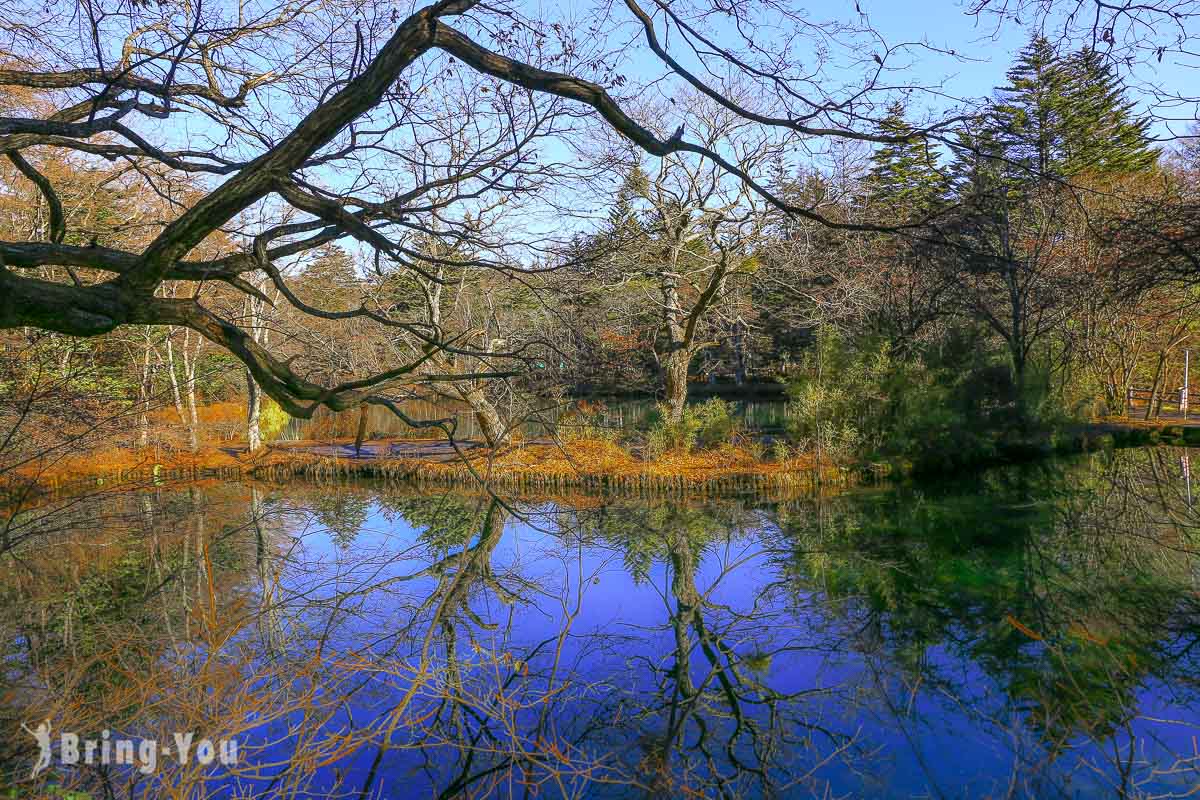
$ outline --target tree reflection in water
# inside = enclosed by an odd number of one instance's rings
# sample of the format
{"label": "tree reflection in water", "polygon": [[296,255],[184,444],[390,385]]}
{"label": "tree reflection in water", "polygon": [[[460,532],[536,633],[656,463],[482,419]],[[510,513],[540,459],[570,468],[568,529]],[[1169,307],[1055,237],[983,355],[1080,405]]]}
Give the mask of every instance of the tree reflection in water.
{"label": "tree reflection in water", "polygon": [[[5,779],[33,797],[53,782],[102,797],[202,796],[222,789],[235,796],[442,797],[1183,796],[1200,784],[1194,739],[1200,710],[1200,564],[1195,507],[1182,451],[1159,447],[988,473],[949,486],[903,488],[786,505],[710,504],[421,495],[375,484],[191,485],[88,498],[45,513],[46,531],[0,565],[4,656],[1,765]],[[44,719],[58,731],[169,739],[173,730],[240,739],[238,766],[161,763],[152,777],[114,766],[54,770],[25,783],[33,756],[19,723]]]}

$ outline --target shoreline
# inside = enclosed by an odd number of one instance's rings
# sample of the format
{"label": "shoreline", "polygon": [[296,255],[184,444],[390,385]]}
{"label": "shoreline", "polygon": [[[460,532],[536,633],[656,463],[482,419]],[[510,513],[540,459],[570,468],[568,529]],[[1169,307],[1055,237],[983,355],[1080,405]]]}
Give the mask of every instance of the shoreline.
{"label": "shoreline", "polygon": [[561,446],[545,440],[518,443],[494,452],[477,442],[457,442],[466,460],[445,440],[377,439],[364,442],[361,453],[354,452],[352,439],[275,442],[252,456],[242,444],[204,445],[196,454],[186,450],[131,451],[122,449],[94,450],[18,471],[1,489],[6,506],[19,494],[36,496],[133,481],[154,485],[170,480],[286,480],[299,477],[322,480],[361,477],[425,487],[490,489],[535,494],[575,493],[632,497],[713,497],[755,495],[784,498],[811,497],[883,481],[932,479],[962,469],[981,470],[1100,450],[1158,445],[1200,447],[1200,425],[1108,419],[1059,432],[1001,444],[994,453],[951,469],[923,469],[902,458],[846,464],[822,463],[819,470],[810,456],[799,456],[781,463],[758,459],[743,449],[729,447],[687,454],[671,454],[643,462],[609,441],[577,440]]}
{"label": "shoreline", "polygon": [[[459,443],[468,458],[464,461],[446,441],[414,440],[373,440],[364,442],[362,454],[355,454],[350,440],[273,443],[252,456],[242,446],[204,447],[198,452],[182,451],[138,453],[112,450],[63,458],[54,463],[21,472],[25,492],[53,493],[125,481],[161,482],[166,480],[245,479],[286,480],[293,477],[333,479],[359,476],[429,487],[469,487],[537,494],[568,492],[636,497],[727,496],[754,494],[766,497],[816,496],[830,490],[841,490],[860,484],[861,470],[853,466],[823,463],[819,469],[810,457],[796,457],[782,463],[758,460],[744,450],[730,447],[688,454],[669,454],[652,461],[641,461],[610,442],[582,440],[559,445],[542,441],[521,443],[493,452],[474,442]],[[17,487],[10,481],[5,494]]]}
{"label": "shoreline", "polygon": [[963,470],[978,470],[1023,464],[1057,456],[1075,455],[1104,450],[1149,446],[1200,447],[1200,418],[1194,422],[1129,420],[1121,418],[1107,418],[1092,422],[1078,424],[1062,430],[1043,432],[1024,439],[998,442],[996,451],[947,467],[939,468],[916,465],[900,456],[882,465],[889,476],[905,479],[931,479]]}

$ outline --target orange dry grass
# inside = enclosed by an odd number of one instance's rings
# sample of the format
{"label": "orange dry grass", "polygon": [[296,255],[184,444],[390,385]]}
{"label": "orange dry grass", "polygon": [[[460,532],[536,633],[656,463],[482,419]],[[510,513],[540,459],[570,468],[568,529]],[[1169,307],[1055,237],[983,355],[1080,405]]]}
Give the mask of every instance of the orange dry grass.
{"label": "orange dry grass", "polygon": [[[641,461],[614,443],[601,440],[578,439],[566,443],[561,447],[551,444],[532,444],[489,455],[474,456],[468,460],[479,473],[525,474],[546,476],[599,475],[615,477],[647,476],[702,481],[726,477],[812,471],[815,465],[811,458],[801,457],[778,463],[762,462],[744,449],[728,446],[712,451],[701,451],[688,454],[668,453],[653,461]],[[460,469],[459,463],[428,464],[429,471]]]}
{"label": "orange dry grass", "polygon": [[[809,457],[799,457],[776,463],[761,462],[745,449],[728,446],[716,450],[684,454],[667,454],[654,461],[642,461],[612,442],[581,439],[568,442],[562,447],[546,443],[516,445],[500,452],[469,455],[465,464],[460,458],[441,463],[419,457],[346,459],[305,451],[305,443],[290,443],[284,448],[269,448],[253,456],[243,451],[228,451],[206,446],[195,454],[185,450],[140,452],[110,448],[64,459],[24,471],[23,478],[52,489],[86,479],[137,472],[199,477],[207,473],[235,477],[265,476],[280,478],[303,473],[316,476],[358,474],[473,486],[479,478],[537,491],[544,483],[553,488],[612,486],[676,490],[688,487],[701,488],[743,479],[765,485],[815,473],[818,465]],[[821,463],[820,473],[834,477],[842,475],[835,465]]]}
{"label": "orange dry grass", "polygon": [[1156,418],[1149,420],[1142,419],[1139,414],[1131,417],[1111,416],[1100,417],[1094,421],[1103,424],[1108,424],[1131,428],[1154,429],[1160,429],[1168,427],[1192,425],[1200,421],[1200,417],[1190,416],[1188,420],[1165,418]]}
{"label": "orange dry grass", "polygon": [[214,403],[199,407],[197,411],[200,421],[205,424],[222,423],[244,424],[247,416],[246,404],[244,400]]}
{"label": "orange dry grass", "polygon": [[59,457],[49,461],[35,461],[15,471],[14,478],[52,486],[76,479],[121,474],[136,470],[150,470],[156,467],[165,470],[217,469],[238,467],[241,463],[240,459],[217,447],[203,446],[195,453],[185,450],[169,450],[161,449],[133,450],[112,446],[108,446],[77,454]]}
{"label": "orange dry grass", "polygon": [[[225,401],[198,406],[196,411],[200,424],[229,423],[244,423],[246,418],[246,405],[244,400],[237,401]],[[149,416],[152,421],[174,425],[180,424],[178,414],[173,406],[153,410]]]}

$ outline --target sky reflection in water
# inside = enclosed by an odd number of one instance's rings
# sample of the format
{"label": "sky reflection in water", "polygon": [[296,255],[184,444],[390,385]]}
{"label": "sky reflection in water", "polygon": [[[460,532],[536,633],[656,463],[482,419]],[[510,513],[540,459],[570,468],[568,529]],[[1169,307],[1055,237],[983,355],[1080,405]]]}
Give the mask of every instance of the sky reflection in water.
{"label": "sky reflection in water", "polygon": [[[403,490],[365,484],[167,488],[104,500],[131,528],[116,539],[139,554],[154,529],[152,557],[127,555],[114,578],[42,575],[39,585],[104,611],[111,630],[125,613],[179,698],[204,682],[207,728],[237,732],[243,747],[237,770],[161,775],[134,790],[149,793],[203,779],[208,792],[357,797],[493,796],[986,797],[1183,796],[1200,784],[1193,737],[1200,733],[1200,556],[1180,451],[1161,447],[997,471],[951,485],[898,489],[781,505],[522,500],[458,494],[419,497]],[[77,633],[84,604],[45,603],[36,623],[20,602],[11,604],[9,717],[69,722],[67,703],[37,679],[49,666],[109,658],[104,635]],[[92,676],[64,692],[112,728],[143,736],[172,717],[110,702],[117,684]],[[97,580],[114,592],[120,582],[167,587],[133,601],[96,590]],[[212,655],[219,656],[229,682],[213,689]],[[94,775],[82,771],[60,775],[80,786],[94,785]],[[20,749],[4,758],[6,770],[24,770]],[[74,634],[59,619],[70,606],[76,616]],[[14,643],[33,624],[28,651]]]}

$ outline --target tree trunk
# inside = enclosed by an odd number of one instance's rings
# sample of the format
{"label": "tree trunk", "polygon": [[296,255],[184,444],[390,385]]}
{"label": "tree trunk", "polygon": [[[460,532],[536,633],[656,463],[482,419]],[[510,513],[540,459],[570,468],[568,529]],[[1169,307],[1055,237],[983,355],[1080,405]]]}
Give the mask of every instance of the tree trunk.
{"label": "tree trunk", "polygon": [[148,448],[150,439],[149,428],[149,414],[152,390],[151,352],[152,348],[149,332],[147,330],[145,342],[139,388],[139,408],[140,412],[139,421],[140,430],[139,439],[140,447]]}
{"label": "tree trunk", "polygon": [[250,505],[251,519],[256,547],[256,566],[258,577],[260,594],[258,624],[260,635],[269,655],[276,655],[283,651],[284,640],[281,622],[280,609],[275,597],[278,583],[278,571],[270,543],[263,525],[263,504],[258,489],[252,486],[250,490],[251,501]]}
{"label": "tree trunk", "polygon": [[188,389],[186,394],[189,418],[188,428],[189,440],[189,447],[192,452],[196,452],[199,448],[198,433],[199,422],[198,421],[198,411],[195,387],[195,381],[191,379],[188,383]]}
{"label": "tree trunk", "polygon": [[257,452],[262,446],[260,424],[261,402],[261,394],[258,384],[247,369],[246,373],[247,389],[247,439],[250,452]]}
{"label": "tree trunk", "polygon": [[681,421],[686,405],[688,384],[687,384],[690,355],[685,349],[680,348],[672,351],[668,356],[665,363],[665,401],[669,409],[669,418],[672,423],[677,423]]}
{"label": "tree trunk", "polygon": [[[262,395],[261,388],[248,370],[246,374],[247,386],[247,438],[250,451],[255,452],[263,446],[260,423]],[[245,301],[244,311],[252,328],[251,334],[254,341],[264,347],[269,341],[270,328],[263,324],[263,314],[266,304],[264,300],[248,296]]]}
{"label": "tree trunk", "polygon": [[199,355],[199,350],[203,339],[198,337],[195,351],[189,353],[188,348],[191,336],[191,332],[185,332],[183,362],[185,373],[185,394],[188,411],[188,422],[189,446],[192,452],[198,451],[199,445],[199,427],[196,390],[196,365]]}
{"label": "tree trunk", "polygon": [[176,365],[171,337],[173,332],[169,330],[165,340],[166,354],[166,368],[172,393],[172,397],[179,421],[181,425],[187,426],[188,418],[185,410],[176,370]]}
{"label": "tree trunk", "polygon": [[672,567],[671,593],[676,602],[675,612],[672,616],[675,641],[675,674],[680,693],[686,698],[691,698],[696,691],[691,674],[691,661],[693,646],[690,635],[700,609],[701,599],[695,581],[696,566],[690,542],[676,531],[670,535],[668,544]]}
{"label": "tree trunk", "polygon": [[1026,391],[1027,385],[1027,365],[1023,354],[1015,349],[1012,353],[1012,362],[1017,420],[1022,432],[1026,429],[1028,421],[1028,415]]}
{"label": "tree trunk", "polygon": [[471,409],[487,444],[491,449],[502,446],[507,442],[509,433],[506,425],[492,402],[488,400],[482,388],[478,387],[472,387],[468,389],[460,389],[459,393],[461,398]]}
{"label": "tree trunk", "polygon": [[[450,400],[458,399],[469,407],[488,448],[496,448],[505,445],[511,436],[507,422],[487,395],[484,386],[473,382],[455,383],[454,387],[438,394]],[[432,362],[445,372],[458,372],[462,367],[449,360],[438,360]]]}
{"label": "tree trunk", "polygon": [[368,405],[364,403],[360,406],[354,446],[356,456],[360,454],[362,445],[364,441],[367,429],[368,415]]}
{"label": "tree trunk", "polygon": [[665,272],[662,277],[662,285],[664,316],[664,327],[670,349],[661,361],[664,371],[665,401],[668,407],[669,421],[673,424],[679,423],[682,419],[686,404],[688,370],[692,354],[687,336],[688,329],[684,322],[685,316],[682,310],[678,288],[678,275],[673,272]]}
{"label": "tree trunk", "polygon": [[747,372],[746,363],[747,359],[745,337],[745,324],[739,319],[734,326],[732,346],[734,356],[735,374],[735,384],[740,387],[745,384]]}
{"label": "tree trunk", "polygon": [[1152,385],[1149,399],[1144,417],[1145,420],[1150,420],[1154,414],[1156,401],[1159,393],[1159,387],[1161,380],[1162,372],[1166,357],[1165,352],[1160,352]]}
{"label": "tree trunk", "polygon": [[1003,245],[1005,254],[1009,257],[1006,279],[1009,295],[1011,319],[1011,328],[1007,336],[1011,357],[1015,392],[1017,421],[1022,432],[1027,429],[1026,366],[1026,333],[1024,323],[1024,306],[1016,262],[1012,260],[1006,231]]}

